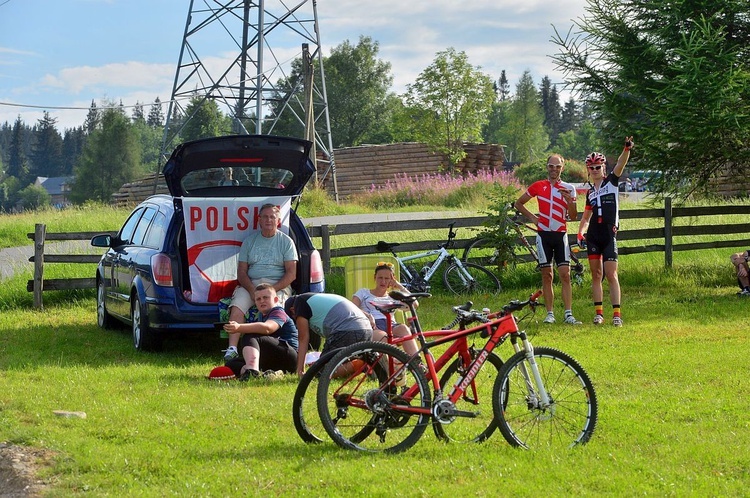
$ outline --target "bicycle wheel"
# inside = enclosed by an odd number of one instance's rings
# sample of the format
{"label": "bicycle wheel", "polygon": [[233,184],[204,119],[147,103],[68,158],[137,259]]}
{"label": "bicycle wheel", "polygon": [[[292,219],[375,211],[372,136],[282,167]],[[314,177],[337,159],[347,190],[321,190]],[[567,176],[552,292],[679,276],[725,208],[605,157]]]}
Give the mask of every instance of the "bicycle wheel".
{"label": "bicycle wheel", "polygon": [[490,266],[497,265],[497,251],[494,247],[490,239],[486,238],[478,238],[471,242],[464,250],[461,261],[465,263],[470,262],[484,266]]}
{"label": "bicycle wheel", "polygon": [[[340,351],[340,348],[332,351],[327,352],[309,367],[299,382],[294,395],[292,409],[293,422],[296,430],[301,439],[306,443],[319,443],[323,441],[322,437],[326,435],[317,413],[317,404],[315,398],[317,391],[318,380],[321,373],[328,361]],[[308,400],[308,392],[312,394]]]}
{"label": "bicycle wheel", "polygon": [[[396,453],[404,451],[414,445],[425,431],[430,415],[430,390],[426,379],[414,358],[410,363],[408,354],[392,345],[376,342],[363,342],[347,347],[330,360],[320,376],[317,395],[318,413],[323,426],[330,437],[343,448],[363,451]],[[384,380],[378,380],[378,370],[394,373]],[[410,408],[420,408],[423,412],[406,411]]]}
{"label": "bicycle wheel", "polygon": [[552,348],[539,347],[534,349],[533,355],[550,402],[549,406],[542,406],[532,371],[523,351],[516,354],[506,361],[496,380],[493,395],[493,407],[499,430],[510,444],[528,449],[540,447],[554,448],[559,447],[570,447],[587,442],[593,433],[597,422],[597,399],[592,383],[583,368],[568,355]]}
{"label": "bicycle wheel", "polygon": [[[455,406],[456,410],[472,412],[477,416],[471,417],[456,417],[452,420],[443,421],[433,418],[433,429],[437,437],[444,440],[462,443],[477,442],[483,442],[491,436],[497,427],[492,406],[492,399],[494,383],[503,364],[502,359],[492,352],[471,384]],[[440,380],[440,385],[443,393],[447,396],[454,385],[464,376],[469,365],[464,365],[461,358],[457,358],[445,371]]]}
{"label": "bicycle wheel", "polygon": [[450,290],[456,294],[474,293],[487,294],[498,293],[501,289],[500,282],[494,274],[482,266],[472,263],[462,263],[462,267],[459,267],[457,263],[452,263],[446,270],[443,275],[444,285]]}

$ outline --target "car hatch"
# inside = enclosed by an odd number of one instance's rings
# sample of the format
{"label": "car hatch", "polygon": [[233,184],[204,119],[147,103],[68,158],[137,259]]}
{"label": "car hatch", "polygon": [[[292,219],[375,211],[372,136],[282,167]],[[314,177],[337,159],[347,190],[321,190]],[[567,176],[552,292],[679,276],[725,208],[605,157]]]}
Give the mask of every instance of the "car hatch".
{"label": "car hatch", "polygon": [[203,139],[184,143],[176,147],[163,170],[170,193],[175,197],[239,197],[292,196],[299,195],[315,171],[315,167],[309,157],[311,143],[301,139],[260,135],[236,135]]}

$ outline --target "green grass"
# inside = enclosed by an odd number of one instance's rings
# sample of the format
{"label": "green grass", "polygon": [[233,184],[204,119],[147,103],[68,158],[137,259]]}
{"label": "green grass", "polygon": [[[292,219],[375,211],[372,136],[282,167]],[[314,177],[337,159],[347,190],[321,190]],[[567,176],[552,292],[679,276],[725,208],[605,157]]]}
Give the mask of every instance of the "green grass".
{"label": "green grass", "polygon": [[[750,483],[750,434],[747,410],[750,337],[749,301],[738,298],[726,250],[675,253],[673,269],[664,269],[663,253],[622,256],[620,265],[624,328],[594,327],[588,275],[583,287],[574,287],[574,310],[584,326],[542,325],[543,312],[521,322],[537,345],[552,346],[573,355],[589,373],[599,398],[599,425],[589,445],[560,453],[513,450],[498,433],[483,445],[442,444],[429,429],[413,449],[399,456],[359,454],[338,449],[331,441],[312,447],[299,441],[291,421],[291,403],[297,379],[291,377],[275,383],[218,383],[204,378],[219,362],[223,340],[193,336],[169,339],[162,354],[136,353],[127,329],[101,330],[96,325],[94,292],[45,292],[45,311],[31,310],[31,294],[25,291],[30,268],[0,285],[0,441],[52,450],[55,458],[42,472],[50,496],[354,496],[598,496],[605,495],[742,496]],[[524,298],[538,287],[538,275],[522,264],[520,277],[506,283],[499,297],[474,296],[475,306],[496,308],[513,298]],[[421,303],[420,316],[426,328],[437,328],[451,321],[450,307],[461,302],[453,296],[437,295]],[[58,418],[53,410],[84,411],[87,419]],[[79,265],[48,265],[65,275]],[[334,291],[344,283],[336,274],[328,279]],[[126,213],[112,226],[102,223],[101,230],[116,229]],[[503,358],[508,356],[507,344],[499,350]],[[557,285],[557,313],[562,311]],[[98,229],[78,226],[70,231]]]}

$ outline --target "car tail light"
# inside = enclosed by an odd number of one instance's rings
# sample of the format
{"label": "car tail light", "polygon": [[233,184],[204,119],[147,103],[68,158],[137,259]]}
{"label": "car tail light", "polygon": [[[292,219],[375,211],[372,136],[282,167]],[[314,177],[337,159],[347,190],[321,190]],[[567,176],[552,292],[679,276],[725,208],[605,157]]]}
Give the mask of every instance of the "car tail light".
{"label": "car tail light", "polygon": [[313,250],[309,255],[310,259],[310,284],[323,282],[324,280],[324,274],[322,262],[319,252],[317,250]]}
{"label": "car tail light", "polygon": [[172,269],[172,262],[168,255],[161,253],[151,256],[151,265],[154,284],[161,286],[173,286]]}

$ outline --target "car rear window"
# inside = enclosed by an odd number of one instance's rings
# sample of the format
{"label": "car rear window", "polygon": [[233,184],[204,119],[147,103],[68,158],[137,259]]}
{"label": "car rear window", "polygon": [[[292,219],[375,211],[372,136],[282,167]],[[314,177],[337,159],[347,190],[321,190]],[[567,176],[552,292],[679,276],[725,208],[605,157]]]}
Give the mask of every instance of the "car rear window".
{"label": "car rear window", "polygon": [[244,187],[249,186],[282,190],[293,180],[293,173],[287,169],[265,166],[261,167],[248,165],[246,166],[220,167],[212,167],[204,169],[198,169],[187,173],[181,180],[182,187],[186,194],[194,193],[203,189],[214,189],[218,187],[229,188],[240,186]]}

